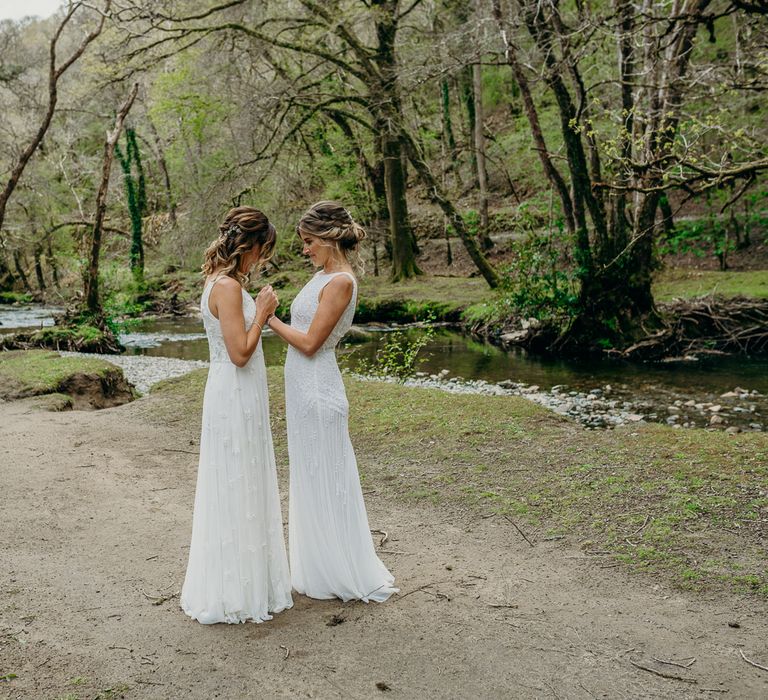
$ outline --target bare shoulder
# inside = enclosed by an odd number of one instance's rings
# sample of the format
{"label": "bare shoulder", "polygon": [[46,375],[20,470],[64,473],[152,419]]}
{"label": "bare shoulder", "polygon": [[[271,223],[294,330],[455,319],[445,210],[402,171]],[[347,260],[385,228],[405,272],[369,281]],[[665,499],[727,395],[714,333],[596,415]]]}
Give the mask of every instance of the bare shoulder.
{"label": "bare shoulder", "polygon": [[235,301],[239,303],[241,296],[242,287],[236,280],[225,275],[218,280],[211,293],[213,295],[218,299],[226,302]]}
{"label": "bare shoulder", "polygon": [[351,297],[354,285],[352,278],[346,274],[337,274],[328,283],[323,291],[335,297],[348,301]]}

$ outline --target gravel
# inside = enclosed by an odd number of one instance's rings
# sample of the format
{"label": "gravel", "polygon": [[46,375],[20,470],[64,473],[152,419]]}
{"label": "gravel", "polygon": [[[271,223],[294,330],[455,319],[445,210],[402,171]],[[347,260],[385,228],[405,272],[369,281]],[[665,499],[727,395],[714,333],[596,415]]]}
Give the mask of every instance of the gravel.
{"label": "gravel", "polygon": [[[618,396],[610,385],[586,392],[574,391],[559,385],[545,391],[536,386],[510,380],[494,383],[483,380],[468,380],[449,376],[448,369],[436,374],[419,374],[402,382],[403,386],[432,388],[451,393],[502,396],[506,395],[519,396],[545,407],[553,412],[570,417],[589,429],[602,429],[651,421],[663,422],[675,428],[696,427],[691,417],[680,414],[683,409],[695,409],[703,415],[699,421],[711,428],[725,429],[734,418],[726,419],[721,416],[722,405],[710,403],[698,403],[693,406],[678,400],[675,405],[663,406],[662,418],[655,411],[658,407],[643,401],[632,402]],[[97,355],[61,351],[61,355],[98,357],[120,367],[128,381],[132,383],[140,394],[146,394],[151,386],[167,378],[176,377],[209,365],[206,361],[135,355]],[[759,415],[751,404],[740,422],[742,430],[759,431],[766,429],[762,423],[749,422]],[[400,383],[396,377],[375,377],[353,374],[356,378],[366,381],[381,381]],[[753,399],[758,393],[739,389],[736,393],[741,400]],[[730,410],[738,412],[736,406]]]}
{"label": "gravel", "polygon": [[199,368],[208,367],[209,362],[198,360],[184,360],[172,358],[134,355],[115,355],[69,352],[61,351],[61,356],[76,356],[103,359],[121,368],[126,379],[135,386],[139,393],[146,394],[151,386],[165,379],[181,376]]}

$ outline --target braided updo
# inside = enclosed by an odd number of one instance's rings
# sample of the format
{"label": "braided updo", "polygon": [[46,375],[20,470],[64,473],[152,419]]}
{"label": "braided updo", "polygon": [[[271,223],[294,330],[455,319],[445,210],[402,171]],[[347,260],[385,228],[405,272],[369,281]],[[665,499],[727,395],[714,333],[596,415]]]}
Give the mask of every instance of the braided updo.
{"label": "braided updo", "polygon": [[204,254],[204,262],[201,268],[204,276],[211,275],[215,271],[234,278],[244,285],[247,281],[247,275],[239,270],[244,255],[252,250],[256,245],[260,245],[259,261],[262,265],[271,257],[276,241],[276,231],[263,212],[252,207],[241,206],[229,210],[219,228],[219,237],[209,245]]}
{"label": "braided updo", "polygon": [[356,222],[342,205],[334,201],[320,201],[308,209],[301,218],[297,226],[297,234],[303,233],[313,235],[335,246],[342,254],[358,275],[364,273],[364,266],[358,250],[360,242],[366,237],[366,231]]}

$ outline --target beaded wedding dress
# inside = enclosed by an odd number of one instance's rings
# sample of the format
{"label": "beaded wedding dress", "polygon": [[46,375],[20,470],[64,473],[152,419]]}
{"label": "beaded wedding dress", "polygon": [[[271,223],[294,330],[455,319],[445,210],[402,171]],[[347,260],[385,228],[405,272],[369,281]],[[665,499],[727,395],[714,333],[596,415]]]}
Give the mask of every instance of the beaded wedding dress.
{"label": "beaded wedding dress", "polygon": [[[215,280],[207,283],[201,299],[201,310],[210,350],[210,367],[204,395],[200,452],[189,561],[180,601],[185,614],[204,624],[270,620],[271,614],[292,607],[290,580],[283,536],[283,528],[269,415],[266,373],[261,341],[247,364],[241,368],[232,363],[226,349],[219,321],[210,312],[208,301]],[[255,301],[243,290],[243,310],[246,328],[252,327],[256,312]]]}
{"label": "beaded wedding dress", "polygon": [[350,273],[326,273],[320,270],[300,292],[291,304],[291,327],[307,332],[318,307],[320,291],[338,274],[348,274],[355,284],[352,298],[324,345],[311,358],[289,346],[285,365],[286,412],[290,466],[289,545],[292,585],[297,592],[319,599],[340,598],[345,601],[354,599],[382,602],[395,592],[394,579],[375,553],[362,494],[355,456],[348,432],[348,404],[342,378],[336,361],[335,347],[351,326],[356,304],[357,284]]}

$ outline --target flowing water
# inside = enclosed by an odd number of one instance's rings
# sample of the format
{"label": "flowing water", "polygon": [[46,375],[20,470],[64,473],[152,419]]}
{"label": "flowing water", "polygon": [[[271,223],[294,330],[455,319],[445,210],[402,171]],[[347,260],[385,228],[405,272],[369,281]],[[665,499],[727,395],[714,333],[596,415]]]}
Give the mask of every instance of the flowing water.
{"label": "flowing water", "polygon": [[[429,376],[443,374],[443,378],[458,377],[468,380],[522,384],[564,396],[590,393],[612,403],[612,407],[642,415],[646,419],[674,424],[736,426],[746,429],[768,429],[768,360],[736,358],[642,365],[616,362],[576,362],[533,357],[520,350],[507,351],[452,330],[439,329],[422,352],[419,370]],[[194,318],[180,318],[139,320],[131,323],[130,330],[121,336],[127,354],[194,360],[208,360],[208,348],[201,320]],[[339,355],[352,371],[360,359],[372,360],[388,338],[388,329],[363,327],[369,331],[367,341],[342,344]],[[0,308],[2,332],[18,327],[51,325],[50,308],[36,306]],[[263,340],[266,364],[281,365],[285,354],[285,343],[268,331]],[[413,336],[424,331],[412,328],[406,332]],[[726,417],[721,423],[714,414]]]}

